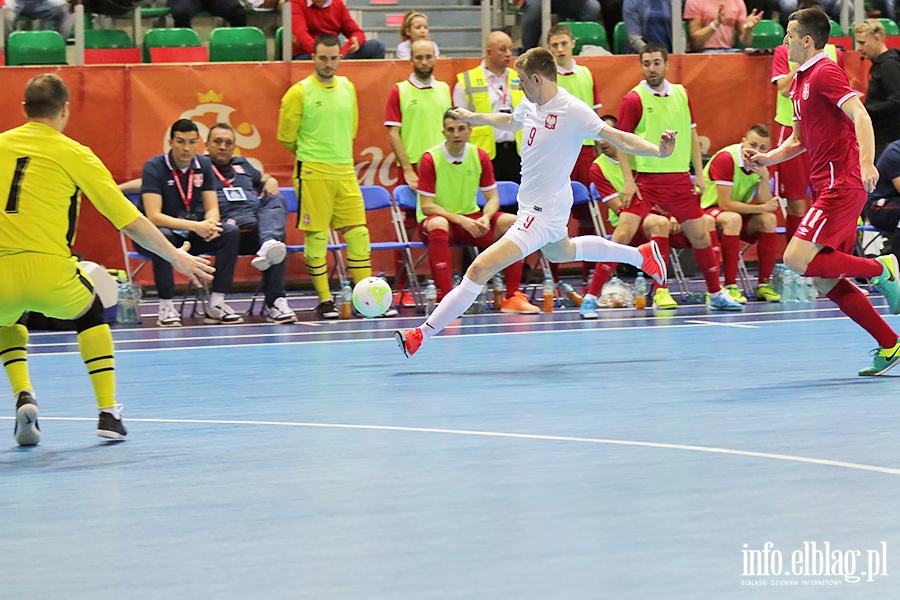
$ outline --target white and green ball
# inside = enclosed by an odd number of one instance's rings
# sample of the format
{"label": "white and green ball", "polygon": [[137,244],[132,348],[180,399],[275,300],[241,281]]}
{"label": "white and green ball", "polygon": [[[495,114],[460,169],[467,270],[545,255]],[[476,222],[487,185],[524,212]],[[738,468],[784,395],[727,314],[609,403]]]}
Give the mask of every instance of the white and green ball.
{"label": "white and green ball", "polygon": [[393,293],[391,288],[385,280],[379,277],[369,277],[362,280],[355,285],[352,295],[352,301],[354,306],[358,312],[367,317],[376,317],[382,315],[391,307],[393,298]]}

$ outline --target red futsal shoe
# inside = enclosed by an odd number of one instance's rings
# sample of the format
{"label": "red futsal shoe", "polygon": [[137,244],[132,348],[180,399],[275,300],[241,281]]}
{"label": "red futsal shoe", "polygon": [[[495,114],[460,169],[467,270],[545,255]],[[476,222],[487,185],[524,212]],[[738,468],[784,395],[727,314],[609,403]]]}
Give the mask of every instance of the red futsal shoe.
{"label": "red futsal shoe", "polygon": [[423,335],[421,329],[415,327],[414,329],[400,330],[395,331],[394,337],[406,357],[409,358],[418,351],[422,344],[423,340]]}
{"label": "red futsal shoe", "polygon": [[656,283],[661,286],[665,284],[667,277],[667,269],[665,257],[662,256],[659,247],[655,241],[651,241],[637,247],[643,258],[641,269],[645,274],[651,276]]}

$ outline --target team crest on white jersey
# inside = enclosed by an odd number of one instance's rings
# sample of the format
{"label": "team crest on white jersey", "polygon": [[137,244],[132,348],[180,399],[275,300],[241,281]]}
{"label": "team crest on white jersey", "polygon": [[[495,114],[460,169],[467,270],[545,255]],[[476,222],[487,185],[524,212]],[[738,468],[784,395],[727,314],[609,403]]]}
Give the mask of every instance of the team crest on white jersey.
{"label": "team crest on white jersey", "polygon": [[545,128],[551,130],[555,129],[558,117],[554,114],[549,114],[545,120]]}
{"label": "team crest on white jersey", "polygon": [[802,90],[802,99],[804,100],[808,100],[809,96],[809,85],[811,85],[807,82],[808,83],[804,83]]}

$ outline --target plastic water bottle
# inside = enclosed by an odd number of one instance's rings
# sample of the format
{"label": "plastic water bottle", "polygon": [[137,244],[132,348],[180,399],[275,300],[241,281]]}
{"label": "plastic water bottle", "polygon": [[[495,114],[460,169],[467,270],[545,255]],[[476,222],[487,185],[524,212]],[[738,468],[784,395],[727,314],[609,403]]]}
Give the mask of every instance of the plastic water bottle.
{"label": "plastic water bottle", "polygon": [[352,290],[349,281],[345,280],[342,282],[341,295],[341,301],[340,319],[352,319]]}
{"label": "plastic water bottle", "polygon": [[555,295],[555,287],[551,278],[547,277],[544,281],[543,286],[543,311],[548,313],[553,312]]}
{"label": "plastic water bottle", "polygon": [[573,289],[568,283],[562,282],[560,286],[563,292],[569,299],[575,307],[580,307],[583,301],[583,296]]}
{"label": "plastic water bottle", "polygon": [[798,301],[797,292],[798,292],[797,275],[791,270],[788,269],[784,271],[781,279],[782,283],[782,302],[791,303]]}
{"label": "plastic water bottle", "polygon": [[140,322],[140,318],[138,310],[139,304],[139,299],[136,295],[135,290],[135,286],[129,283],[127,279],[118,283],[118,296],[116,318],[116,322],[120,324],[136,324]]}
{"label": "plastic water bottle", "polygon": [[770,284],[777,294],[783,295],[783,278],[786,267],[782,264],[776,264],[771,277]]}
{"label": "plastic water bottle", "polygon": [[818,300],[818,291],[815,286],[813,278],[808,278],[809,284],[807,291],[807,301],[814,303]]}
{"label": "plastic water bottle", "polygon": [[643,273],[639,271],[634,283],[635,291],[635,309],[646,309],[646,298],[648,286],[647,281]]}
{"label": "plastic water bottle", "polygon": [[500,275],[498,274],[494,276],[492,283],[493,301],[493,311],[500,311],[502,307],[503,293],[503,283]]}
{"label": "plastic water bottle", "polygon": [[426,317],[433,313],[437,302],[437,290],[435,286],[434,281],[429,279],[427,282],[427,286],[425,292],[425,309]]}

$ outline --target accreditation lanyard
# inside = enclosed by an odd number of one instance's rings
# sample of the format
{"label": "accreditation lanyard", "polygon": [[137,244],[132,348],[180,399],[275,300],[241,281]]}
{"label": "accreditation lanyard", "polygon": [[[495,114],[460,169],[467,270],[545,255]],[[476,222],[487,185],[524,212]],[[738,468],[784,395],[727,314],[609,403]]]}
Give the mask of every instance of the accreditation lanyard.
{"label": "accreditation lanyard", "polygon": [[212,165],[215,174],[226,187],[232,187],[234,182],[236,178],[236,175],[229,180],[226,179],[220,172],[215,164]]}
{"label": "accreditation lanyard", "polygon": [[190,211],[192,195],[194,187],[193,184],[193,180],[194,170],[190,168],[187,172],[188,178],[188,188],[186,194],[180,181],[180,173],[173,169],[172,173],[180,196],[187,210]]}

